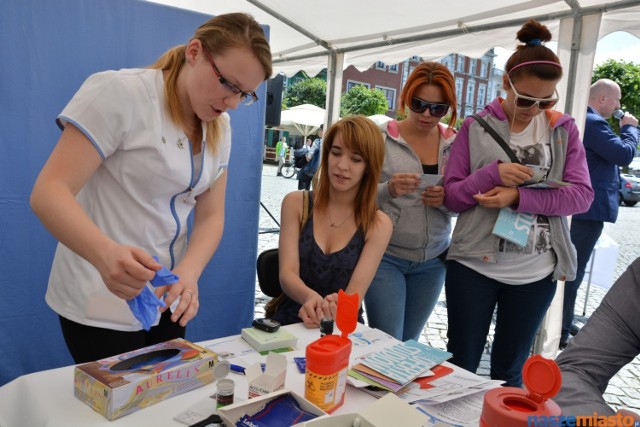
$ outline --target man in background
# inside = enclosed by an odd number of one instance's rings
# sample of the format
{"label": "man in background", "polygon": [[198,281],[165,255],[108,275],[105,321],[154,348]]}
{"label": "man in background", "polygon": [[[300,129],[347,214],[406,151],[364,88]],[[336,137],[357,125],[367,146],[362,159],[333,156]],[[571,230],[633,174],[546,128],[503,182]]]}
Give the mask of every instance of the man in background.
{"label": "man in background", "polygon": [[281,171],[285,161],[286,157],[287,144],[286,143],[286,137],[282,137],[277,143],[275,148],[276,152],[276,159],[278,162],[277,176],[282,176]]}
{"label": "man in background", "polygon": [[323,124],[321,124],[318,133],[317,137],[309,148],[307,155],[307,164],[298,173],[298,181],[299,179],[298,188],[300,190],[304,189],[309,191],[311,187],[311,182],[319,166],[320,160],[323,131]]}
{"label": "man in background", "polygon": [[[591,85],[583,140],[592,186],[595,194],[593,203],[587,212],[572,216],[570,234],[577,253],[577,271],[575,280],[565,282],[564,294],[562,331],[560,342],[560,350],[566,347],[573,324],[575,302],[578,289],[584,277],[586,266],[593,250],[603,230],[604,222],[614,223],[617,219],[619,204],[619,167],[628,165],[634,158],[638,141],[637,118],[626,112],[620,119],[620,136],[616,135],[607,121],[620,106],[621,92],[619,85],[610,79],[600,79]],[[574,325],[572,335],[579,329]]]}

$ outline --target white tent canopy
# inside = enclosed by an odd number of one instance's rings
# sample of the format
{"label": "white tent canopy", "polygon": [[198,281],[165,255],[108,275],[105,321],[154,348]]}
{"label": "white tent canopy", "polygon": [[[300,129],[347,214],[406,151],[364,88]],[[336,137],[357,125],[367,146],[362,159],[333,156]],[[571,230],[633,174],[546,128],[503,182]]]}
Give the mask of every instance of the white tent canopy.
{"label": "white tent canopy", "polygon": [[306,138],[311,134],[314,134],[324,122],[325,118],[325,110],[314,105],[308,104],[302,104],[282,111],[281,114],[280,124],[278,128],[302,135]]}
{"label": "white tent canopy", "polygon": [[584,120],[584,108],[597,40],[612,32],[625,31],[640,37],[640,0],[624,0],[609,2],[601,0],[494,0],[487,2],[460,0],[452,7],[435,7],[433,2],[410,0],[348,0],[301,1],[297,0],[235,0],[231,1],[211,0],[150,0],[155,2],[214,15],[240,11],[250,13],[261,23],[270,26],[270,39],[276,71],[291,76],[302,69],[312,76],[324,68],[328,68],[327,112],[326,123],[330,124],[338,118],[343,68],[353,65],[362,71],[378,60],[392,65],[415,55],[427,59],[438,59],[453,52],[479,58],[489,49],[498,46],[511,49],[515,46],[515,32],[527,19],[534,18],[543,22],[551,29],[554,41],[558,41],[558,51],[566,71],[560,91],[565,101],[564,110],[575,115],[580,126]]}

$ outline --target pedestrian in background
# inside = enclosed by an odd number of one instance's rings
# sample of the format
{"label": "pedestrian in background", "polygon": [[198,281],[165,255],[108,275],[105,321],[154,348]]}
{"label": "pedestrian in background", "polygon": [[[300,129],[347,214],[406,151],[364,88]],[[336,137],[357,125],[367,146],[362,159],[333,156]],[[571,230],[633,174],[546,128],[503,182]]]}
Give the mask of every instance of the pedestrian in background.
{"label": "pedestrian in background", "polygon": [[[440,295],[445,275],[444,255],[449,245],[451,229],[450,214],[443,205],[444,190],[441,184],[426,186],[421,186],[421,175],[426,174],[434,176],[443,174],[451,144],[455,136],[453,128],[456,118],[455,80],[450,71],[443,65],[437,62],[426,62],[417,66],[408,78],[400,97],[400,111],[408,110],[407,118],[400,121],[392,120],[380,126],[385,139],[385,159],[377,196],[380,209],[390,217],[394,225],[392,237],[365,298],[365,304],[368,322],[371,327],[380,329],[402,341],[417,340]],[[450,112],[450,116],[446,125],[439,121]]]}
{"label": "pedestrian in background", "polygon": [[286,159],[287,144],[286,143],[286,137],[282,137],[277,143],[275,148],[276,154],[276,159],[278,163],[277,176],[282,176],[282,168]]}
{"label": "pedestrian in background", "polygon": [[[183,336],[186,325],[199,312],[198,279],[219,244],[223,231],[227,169],[231,146],[230,118],[226,110],[257,101],[255,89],[272,74],[270,47],[261,27],[251,16],[241,13],[217,15],[200,26],[187,44],[171,48],[149,68],[100,72],[87,79],[58,117],[62,135],[36,181],[30,199],[33,210],[50,232],[59,240],[49,279],[46,302],[58,314],[65,341],[76,363],[88,362]],[[140,294],[163,264],[179,277],[179,281],[168,288],[152,288],[167,306],[147,332],[129,309],[127,302]],[[187,219],[193,211],[193,227],[187,227]],[[174,312],[167,309],[176,301]],[[192,231],[187,242],[187,228]]]}
{"label": "pedestrian in background", "polygon": [[299,171],[297,177],[298,181],[298,190],[304,189],[309,190],[311,187],[311,183],[320,165],[322,147],[323,125],[322,123],[319,128],[317,137],[309,148],[306,156],[307,164]]}
{"label": "pedestrian in background", "polygon": [[[504,381],[511,386],[521,386],[523,365],[529,355],[534,336],[555,293],[557,280],[573,280],[576,272],[576,254],[570,239],[567,217],[587,210],[593,199],[583,146],[573,117],[552,110],[558,100],[556,87],[562,76],[562,67],[556,54],[542,44],[552,38],[547,27],[530,19],[516,34],[521,43],[506,63],[503,84],[507,99],[496,98],[479,114],[466,118],[453,144],[445,174],[445,206],[455,212],[459,212],[449,251],[445,287],[448,317],[447,348],[453,355],[451,362],[472,372],[476,371],[487,342],[487,335],[497,306],[495,333],[491,351],[491,378]],[[547,188],[526,188],[523,184],[543,182],[549,180],[563,181],[571,185]],[[522,240],[506,239],[522,228],[522,221],[527,225]]]}
{"label": "pedestrian in background", "polygon": [[617,83],[608,79],[600,79],[591,85],[583,140],[591,182],[595,195],[594,200],[588,211],[573,216],[570,229],[571,239],[577,251],[577,271],[575,279],[565,283],[564,292],[562,329],[559,349],[565,349],[571,331],[577,333],[578,328],[573,323],[576,295],[584,277],[586,266],[604,227],[604,222],[616,222],[619,207],[620,167],[629,165],[635,156],[638,139],[638,119],[627,112],[620,119],[620,136],[616,135],[607,121],[620,106],[621,90]]}

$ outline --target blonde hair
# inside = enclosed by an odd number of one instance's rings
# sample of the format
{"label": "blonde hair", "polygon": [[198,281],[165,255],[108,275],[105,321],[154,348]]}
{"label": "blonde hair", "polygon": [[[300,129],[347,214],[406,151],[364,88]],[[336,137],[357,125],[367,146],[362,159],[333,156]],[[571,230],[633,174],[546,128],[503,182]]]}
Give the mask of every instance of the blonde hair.
{"label": "blonde hair", "polygon": [[384,160],[384,142],[382,134],[374,122],[363,116],[357,115],[342,119],[330,127],[325,134],[322,143],[321,163],[317,184],[314,188],[314,209],[323,210],[327,208],[329,200],[329,177],[327,167],[329,154],[336,136],[340,135],[345,146],[360,155],[365,163],[365,171],[354,204],[354,215],[357,225],[365,235],[375,220],[377,206],[376,201],[378,184]]}
{"label": "blonde hair", "polygon": [[[216,16],[203,24],[196,30],[192,40],[197,39],[203,44],[203,48],[210,52],[222,53],[229,48],[244,48],[250,50],[256,57],[265,71],[265,81],[272,75],[272,64],[270,47],[262,29],[252,16],[244,13],[231,13]],[[188,119],[185,115],[178,97],[178,90],[177,86],[178,76],[185,62],[185,55],[186,45],[180,45],[166,51],[150,68],[168,71],[164,86],[166,103],[171,118],[179,127],[188,128]],[[207,134],[205,138],[208,148],[214,153],[217,149],[218,142],[221,137],[223,123],[218,117],[207,123]],[[201,127],[197,127],[195,132],[201,132]]]}

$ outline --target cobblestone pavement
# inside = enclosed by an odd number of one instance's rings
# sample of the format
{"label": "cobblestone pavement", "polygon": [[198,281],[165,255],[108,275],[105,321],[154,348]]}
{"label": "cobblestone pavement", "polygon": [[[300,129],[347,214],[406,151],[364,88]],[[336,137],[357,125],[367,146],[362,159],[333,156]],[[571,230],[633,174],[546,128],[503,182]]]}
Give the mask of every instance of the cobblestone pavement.
{"label": "cobblestone pavement", "polygon": [[[265,205],[260,212],[258,252],[278,246],[278,225],[270,216],[267,210],[280,222],[280,208],[282,199],[288,192],[297,190],[297,181],[276,176],[276,167],[271,165],[263,165],[261,202]],[[619,245],[616,266],[613,276],[613,280],[617,279],[632,261],[640,256],[640,234],[636,231],[640,220],[640,205],[633,207],[621,206],[618,221],[614,224],[605,223],[604,232]],[[636,357],[633,361],[621,370],[610,382],[605,394],[606,401],[614,408],[624,407],[640,411],[640,357]],[[447,314],[444,289],[419,341],[440,349],[446,349]],[[607,291],[603,288],[591,285],[586,308],[586,317],[582,316],[587,286],[584,282],[579,290],[576,305],[576,319],[578,324],[583,324],[599,304]],[[490,329],[488,342],[477,373],[484,376],[489,376],[489,358],[494,329],[493,324]],[[262,294],[256,283],[256,305],[255,309],[257,317],[264,313],[264,305],[268,298]]]}

